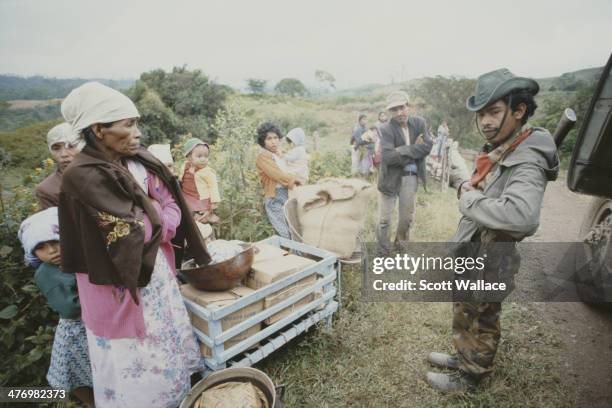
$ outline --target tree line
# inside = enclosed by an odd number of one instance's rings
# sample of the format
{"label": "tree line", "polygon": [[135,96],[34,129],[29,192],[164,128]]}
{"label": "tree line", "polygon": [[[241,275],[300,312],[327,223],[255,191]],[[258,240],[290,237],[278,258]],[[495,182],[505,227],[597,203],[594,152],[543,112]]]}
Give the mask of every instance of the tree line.
{"label": "tree line", "polygon": [[[2,101],[23,99],[28,100],[43,100],[59,98],[63,98],[73,89],[92,79],[74,78],[62,79],[45,77],[41,76],[24,77],[13,75],[0,75],[0,99]],[[117,89],[127,89],[133,84],[133,80],[121,80],[93,79],[111,87]]]}
{"label": "tree line", "polygon": [[[181,136],[188,133],[212,143],[219,135],[212,125],[216,117],[224,108],[228,96],[235,92],[231,87],[216,83],[200,70],[190,70],[183,66],[174,68],[169,72],[159,69],[143,73],[125,92],[136,104],[141,114],[141,126],[143,133],[143,143],[176,143]],[[465,107],[465,100],[474,88],[475,80],[466,78],[435,76],[412,81],[404,87],[417,107],[417,113],[425,116],[434,132],[443,119],[448,119],[452,137],[464,147],[477,148],[482,144],[482,138],[475,129],[473,116]],[[541,81],[542,89],[536,100],[539,106],[531,123],[553,130],[562,111],[567,107],[573,108],[578,116],[579,124],[569,135],[562,152],[568,154],[573,148],[580,122],[587,108],[600,70],[588,70],[578,75],[571,73]],[[25,78],[6,76],[0,76],[0,89],[4,94],[22,98],[29,96],[46,96],[62,98],[74,87],[84,83],[84,79],[59,80],[40,77]],[[8,103],[0,103],[0,139],[11,140],[19,129],[20,140],[28,126],[47,121],[60,119],[59,104],[27,109],[9,109]],[[305,97],[311,94],[301,81],[295,78],[283,78],[274,87],[274,93],[294,97]],[[246,80],[250,93],[259,98],[267,94],[267,80],[251,78]],[[314,78],[329,90],[335,89],[335,78],[330,72],[316,69]],[[3,157],[12,156],[11,162],[24,155],[19,146],[4,145]],[[376,104],[379,98],[373,95],[364,99]],[[350,98],[337,103],[351,103]],[[44,87],[34,92],[38,84]],[[15,86],[3,87],[8,82]],[[18,89],[26,90],[19,94]]]}

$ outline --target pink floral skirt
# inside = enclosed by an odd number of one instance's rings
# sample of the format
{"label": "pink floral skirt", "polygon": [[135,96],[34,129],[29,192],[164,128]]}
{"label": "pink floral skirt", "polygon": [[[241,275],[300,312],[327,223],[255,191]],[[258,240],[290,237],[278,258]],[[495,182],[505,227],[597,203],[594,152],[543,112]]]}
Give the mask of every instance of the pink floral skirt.
{"label": "pink floral skirt", "polygon": [[140,289],[140,296],[143,307],[146,334],[145,338],[127,338],[113,339],[97,336],[87,329],[87,336],[92,368],[94,392],[96,407],[177,407],[190,389],[190,375],[202,367],[201,357],[195,336],[174,275],[163,254],[159,250],[150,283],[145,287]]}

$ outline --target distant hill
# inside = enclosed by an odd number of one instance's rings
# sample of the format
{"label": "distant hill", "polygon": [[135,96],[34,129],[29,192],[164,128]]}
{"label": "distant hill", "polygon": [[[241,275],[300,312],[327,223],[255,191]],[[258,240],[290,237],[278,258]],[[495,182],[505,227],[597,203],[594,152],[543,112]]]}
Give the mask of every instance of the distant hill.
{"label": "distant hill", "polygon": [[59,98],[64,98],[71,90],[88,81],[95,80],[107,85],[116,89],[128,89],[135,81],[131,79],[125,80],[93,79],[74,78],[66,79],[51,78],[40,76],[24,77],[9,75],[0,75],[0,101],[17,100],[45,100]]}
{"label": "distant hill", "polygon": [[61,99],[53,99],[46,101],[28,101],[20,100],[16,101],[2,102],[2,106],[0,106],[0,132],[13,131],[22,127],[37,123],[61,118],[60,105]]}
{"label": "distant hill", "polygon": [[391,84],[369,84],[351,88],[337,90],[333,92],[325,93],[318,95],[318,98],[326,99],[331,98],[341,98],[345,97],[352,98],[369,97],[385,95],[391,92],[400,90],[418,81],[418,79],[403,82],[399,82]]}
{"label": "distant hill", "polygon": [[[536,78],[540,86],[543,91],[575,91],[578,87],[581,80],[587,83],[596,81],[603,70],[603,67],[589,68],[566,73],[556,77],[542,78]],[[367,97],[378,96],[381,94],[385,94],[402,89],[407,89],[419,83],[420,79],[412,79],[412,80],[390,84],[368,84],[357,87],[339,90],[321,95],[320,98],[355,97]]]}
{"label": "distant hill", "polygon": [[11,100],[5,101],[7,105],[9,110],[16,110],[31,109],[43,107],[47,106],[52,105],[60,104],[63,99],[59,98],[54,99],[38,100],[31,99],[27,100],[20,99],[22,100]]}
{"label": "distant hill", "polygon": [[580,82],[590,83],[596,81],[603,71],[603,67],[596,68],[591,68],[565,73],[557,77],[545,78],[541,78],[537,80],[542,90],[547,91],[573,91],[577,89]]}

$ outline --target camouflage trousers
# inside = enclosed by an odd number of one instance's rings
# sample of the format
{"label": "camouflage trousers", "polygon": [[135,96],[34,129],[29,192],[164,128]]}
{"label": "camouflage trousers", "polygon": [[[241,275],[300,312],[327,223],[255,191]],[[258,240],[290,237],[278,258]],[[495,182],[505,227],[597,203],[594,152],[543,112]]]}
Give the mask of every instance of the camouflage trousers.
{"label": "camouflage trousers", "polygon": [[490,373],[493,369],[493,363],[499,342],[501,333],[500,321],[501,303],[478,303],[457,302],[453,303],[453,320],[452,324],[453,336],[453,341],[460,364],[460,370],[479,380]]}

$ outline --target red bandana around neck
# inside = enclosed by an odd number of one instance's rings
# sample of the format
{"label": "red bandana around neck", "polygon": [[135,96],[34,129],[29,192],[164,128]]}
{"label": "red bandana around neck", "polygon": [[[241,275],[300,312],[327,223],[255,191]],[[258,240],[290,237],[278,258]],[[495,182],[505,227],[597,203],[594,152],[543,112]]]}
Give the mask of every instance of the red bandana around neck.
{"label": "red bandana around neck", "polygon": [[[515,150],[517,146],[531,134],[533,130],[533,127],[528,127],[517,137],[507,147],[503,145],[489,153],[482,151],[478,154],[475,160],[476,170],[471,179],[470,182],[475,188],[482,182],[493,167],[495,163],[499,161],[503,157]],[[494,153],[499,159],[494,161],[491,157]]]}

